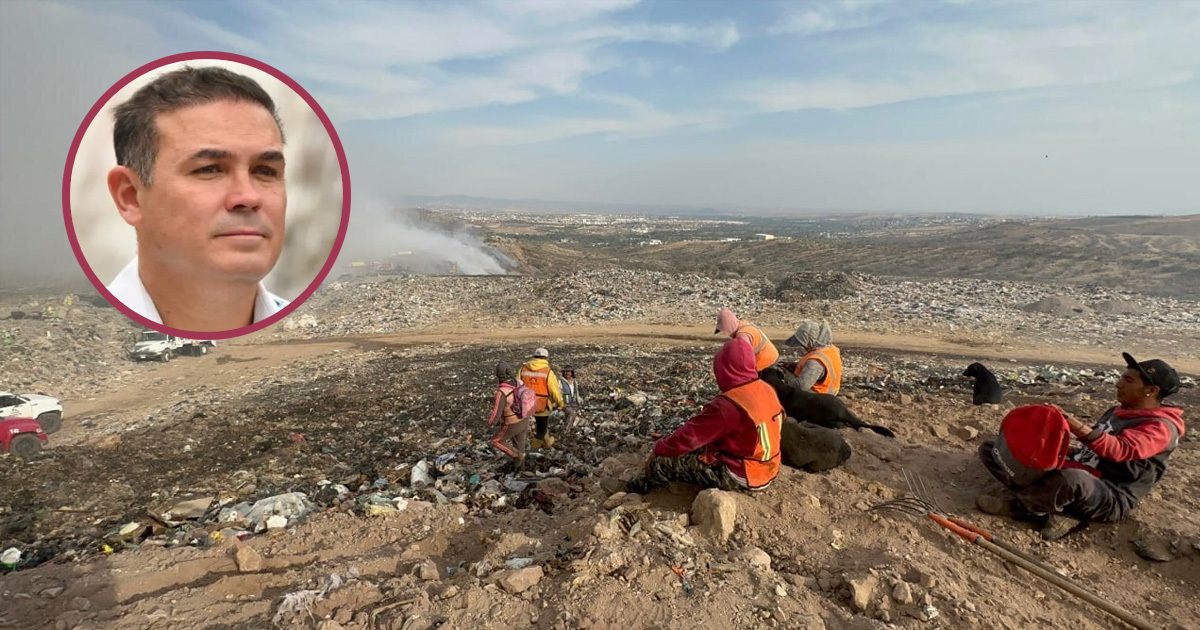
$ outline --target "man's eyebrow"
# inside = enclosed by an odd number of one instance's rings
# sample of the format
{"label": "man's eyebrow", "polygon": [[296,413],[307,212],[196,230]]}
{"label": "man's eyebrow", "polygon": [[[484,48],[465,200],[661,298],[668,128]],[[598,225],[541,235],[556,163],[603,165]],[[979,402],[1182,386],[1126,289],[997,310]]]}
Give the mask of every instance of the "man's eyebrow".
{"label": "man's eyebrow", "polygon": [[232,153],[226,150],[210,148],[205,148],[199,150],[192,154],[191,159],[212,159],[216,160],[232,158]]}
{"label": "man's eyebrow", "polygon": [[[205,148],[197,151],[191,155],[191,159],[210,159],[217,160],[228,159],[234,156],[232,153],[226,150],[211,148]],[[277,162],[285,162],[284,156],[282,151],[270,150],[260,153],[257,157],[258,161]]]}

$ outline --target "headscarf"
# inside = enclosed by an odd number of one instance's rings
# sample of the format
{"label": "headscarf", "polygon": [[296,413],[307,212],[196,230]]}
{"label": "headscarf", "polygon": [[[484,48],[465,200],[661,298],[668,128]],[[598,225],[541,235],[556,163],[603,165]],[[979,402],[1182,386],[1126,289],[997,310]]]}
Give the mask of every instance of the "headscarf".
{"label": "headscarf", "polygon": [[832,345],[832,334],[830,328],[826,322],[805,321],[800,325],[792,336],[785,342],[787,346],[801,348],[806,352]]}

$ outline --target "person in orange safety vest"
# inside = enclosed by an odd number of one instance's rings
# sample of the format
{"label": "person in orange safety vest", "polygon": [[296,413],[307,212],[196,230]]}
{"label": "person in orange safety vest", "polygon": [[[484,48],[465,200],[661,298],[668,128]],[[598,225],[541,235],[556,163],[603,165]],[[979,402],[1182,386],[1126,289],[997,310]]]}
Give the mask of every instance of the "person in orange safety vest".
{"label": "person in orange safety vest", "polygon": [[843,366],[839,348],[832,343],[832,334],[827,322],[804,321],[784,344],[790,347],[800,347],[805,353],[797,363],[786,362],[781,365],[793,372],[799,379],[799,385],[814,392],[835,395],[839,394],[843,371]]}
{"label": "person in orange safety vest", "polygon": [[754,353],[756,371],[760,372],[778,361],[779,353],[775,346],[760,328],[748,322],[739,321],[735,314],[728,308],[723,308],[718,312],[716,329],[713,334],[719,333],[732,338],[743,337],[751,346]]}
{"label": "person in orange safety vest", "polygon": [[548,359],[550,354],[546,348],[542,347],[535,350],[531,359],[522,365],[518,373],[518,378],[538,395],[534,414],[535,430],[531,445],[531,450],[540,450],[542,446],[552,447],[556,441],[548,434],[550,414],[553,410],[565,407],[558,377],[551,368]]}
{"label": "person in orange safety vest", "polygon": [[670,435],[658,440],[643,475],[625,484],[627,490],[644,494],[653,488],[672,482],[692,483],[703,487],[733,490],[755,491],[765,489],[778,475],[781,463],[780,440],[785,413],[773,388],[759,378],[755,367],[753,349],[744,338],[738,337],[726,342],[714,357],[713,370],[721,394],[706,404],[702,410]]}

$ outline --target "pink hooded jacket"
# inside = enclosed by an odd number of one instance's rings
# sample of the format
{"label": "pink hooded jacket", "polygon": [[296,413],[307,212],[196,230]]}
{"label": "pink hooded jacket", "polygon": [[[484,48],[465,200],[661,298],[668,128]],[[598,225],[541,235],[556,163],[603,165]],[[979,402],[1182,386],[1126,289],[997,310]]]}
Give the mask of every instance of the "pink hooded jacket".
{"label": "pink hooded jacket", "polygon": [[[758,433],[754,423],[744,411],[724,396],[718,396],[705,405],[701,411],[670,435],[659,440],[654,446],[654,456],[677,457],[709,446],[718,458],[739,481],[746,479],[742,459],[753,457],[758,440]],[[735,338],[725,343],[715,356],[713,362],[713,370],[719,389],[724,392],[757,379],[753,350],[743,338]]]}

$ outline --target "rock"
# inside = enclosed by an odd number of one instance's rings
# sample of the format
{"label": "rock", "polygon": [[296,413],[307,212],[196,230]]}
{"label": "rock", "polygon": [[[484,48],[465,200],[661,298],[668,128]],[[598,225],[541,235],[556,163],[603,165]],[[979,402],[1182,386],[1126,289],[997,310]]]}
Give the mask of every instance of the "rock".
{"label": "rock", "polygon": [[87,598],[81,597],[76,597],[72,599],[70,604],[72,609],[82,611],[88,611],[91,607],[91,602]]}
{"label": "rock", "polygon": [[707,489],[700,492],[695,499],[692,506],[691,519],[701,533],[722,543],[727,542],[735,527],[737,510],[734,498],[731,494],[717,489]]}
{"label": "rock", "polygon": [[935,437],[942,438],[946,438],[950,436],[949,430],[945,427],[940,425],[936,425],[931,428],[931,432]]}
{"label": "rock", "polygon": [[64,587],[53,587],[42,590],[40,593],[41,596],[48,599],[52,599],[58,596],[64,591]]}
{"label": "rock", "polygon": [[745,561],[753,567],[766,571],[770,571],[772,559],[769,554],[757,547],[747,547],[739,552],[737,556],[740,559]]}
{"label": "rock", "polygon": [[333,620],[341,624],[345,624],[350,622],[353,616],[353,610],[348,606],[343,606],[337,610],[333,616]]}
{"label": "rock", "polygon": [[913,404],[913,398],[910,394],[901,393],[898,398],[900,404],[907,406]]}
{"label": "rock", "polygon": [[459,592],[458,586],[451,585],[444,590],[441,594],[441,599],[450,599],[456,596]]}
{"label": "rock", "polygon": [[865,612],[868,608],[878,583],[877,577],[873,575],[867,575],[865,576],[847,580],[851,590],[851,602],[855,609],[861,612]]}
{"label": "rock", "polygon": [[936,585],[936,579],[931,573],[915,568],[911,568],[906,573],[904,577],[905,581],[911,584],[917,584],[926,590],[931,589]]}
{"label": "rock", "polygon": [[787,589],[781,584],[777,584],[775,587],[775,592],[777,596],[782,598],[787,597],[788,593]]}
{"label": "rock", "polygon": [[263,564],[263,557],[254,549],[247,545],[238,545],[235,550],[234,555],[235,563],[239,571],[245,573],[261,571]]}
{"label": "rock", "polygon": [[892,598],[897,602],[901,604],[910,604],[914,601],[911,589],[908,583],[903,581],[897,583],[892,592]]}
{"label": "rock", "polygon": [[971,426],[961,426],[955,430],[955,435],[965,441],[970,441],[975,439],[979,436],[980,430]]}
{"label": "rock", "polygon": [[317,624],[317,630],[344,630],[344,626],[340,623],[332,619],[326,619]]}
{"label": "rock", "polygon": [[437,581],[440,577],[437,565],[432,560],[424,560],[416,565],[414,570],[418,578],[424,581]]}
{"label": "rock", "polygon": [[499,585],[506,591],[513,595],[518,594],[536,585],[544,577],[544,571],[541,566],[533,566],[517,570],[504,572],[498,580]]}
{"label": "rock", "polygon": [[627,494],[624,492],[616,492],[609,497],[604,503],[603,506],[605,510],[610,510],[622,504]]}
{"label": "rock", "polygon": [[1141,538],[1131,541],[1135,551],[1140,557],[1157,562],[1167,562],[1175,559],[1175,554],[1172,552],[1170,543],[1163,539],[1158,537],[1149,537],[1147,538]]}
{"label": "rock", "polygon": [[823,619],[819,616],[815,614],[802,614],[794,618],[795,625],[791,626],[799,630],[826,630],[826,625]]}
{"label": "rock", "polygon": [[536,485],[537,489],[549,495],[562,496],[567,496],[571,489],[569,484],[563,480],[555,477],[549,477],[539,481]]}

